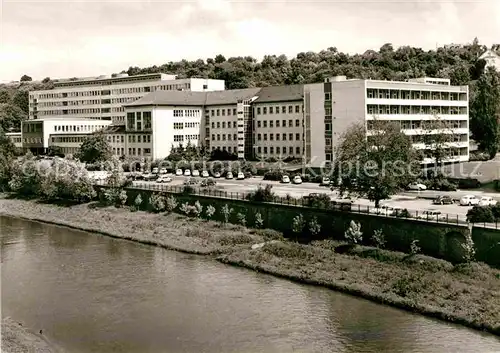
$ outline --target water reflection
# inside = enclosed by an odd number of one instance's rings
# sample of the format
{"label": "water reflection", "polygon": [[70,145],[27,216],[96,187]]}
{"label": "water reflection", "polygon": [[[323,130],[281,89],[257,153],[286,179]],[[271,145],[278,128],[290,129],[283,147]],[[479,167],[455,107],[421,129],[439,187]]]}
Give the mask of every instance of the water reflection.
{"label": "water reflection", "polygon": [[500,343],[496,338],[319,288],[304,286],[246,270],[229,267],[201,257],[166,251],[162,249],[44,225],[32,227],[33,223],[0,217],[2,253],[6,260],[2,268],[2,315],[11,316],[34,328],[43,328],[46,335],[70,352],[262,352],[417,352],[462,352],[499,350]]}

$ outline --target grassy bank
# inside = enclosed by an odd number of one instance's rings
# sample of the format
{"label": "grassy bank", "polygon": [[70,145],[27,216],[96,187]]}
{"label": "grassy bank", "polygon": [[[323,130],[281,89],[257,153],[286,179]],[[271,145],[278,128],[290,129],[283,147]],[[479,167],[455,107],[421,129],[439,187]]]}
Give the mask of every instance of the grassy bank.
{"label": "grassy bank", "polygon": [[34,333],[19,324],[8,318],[2,319],[1,331],[2,335],[1,344],[1,351],[5,353],[24,353],[28,352],[45,353],[54,353],[58,351],[50,345],[42,336]]}
{"label": "grassy bank", "polygon": [[230,225],[222,226],[218,223],[172,214],[158,214],[143,212],[131,212],[127,209],[110,207],[103,208],[87,204],[66,207],[13,199],[1,198],[0,203],[0,214],[59,224],[116,237],[157,245],[170,249],[200,254],[217,256],[217,260],[234,265],[241,266],[306,283],[318,284],[416,312],[491,332],[500,336],[500,271],[482,264],[462,265],[455,266],[445,261],[419,255],[409,256],[405,254],[366,247],[347,248],[343,253],[339,252],[339,243],[328,241],[315,242],[309,245],[302,245],[286,241],[269,243],[258,249],[250,249],[251,244],[280,238],[276,232],[263,230],[252,230],[239,226]]}

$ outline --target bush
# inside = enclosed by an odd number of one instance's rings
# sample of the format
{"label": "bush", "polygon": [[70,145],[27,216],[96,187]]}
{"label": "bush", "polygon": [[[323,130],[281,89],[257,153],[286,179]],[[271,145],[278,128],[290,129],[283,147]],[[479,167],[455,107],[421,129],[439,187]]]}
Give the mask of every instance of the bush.
{"label": "bush", "polygon": [[195,188],[193,186],[189,185],[185,185],[183,188],[183,194],[194,194],[195,192]]}
{"label": "bush", "polygon": [[411,218],[411,215],[409,211],[406,208],[399,211],[396,213],[396,217],[403,218]]}
{"label": "bush", "polygon": [[174,196],[170,196],[166,199],[166,203],[165,207],[167,212],[170,213],[174,211],[177,207],[178,205],[177,201]]}
{"label": "bush", "polygon": [[122,205],[122,207],[126,205],[127,199],[128,198],[127,193],[125,190],[121,190],[120,194],[119,192],[118,200],[121,207]]}
{"label": "bush", "polygon": [[305,225],[305,221],[303,216],[301,215],[303,214],[300,214],[293,218],[292,228],[293,232],[299,234],[303,232]]}
{"label": "bush", "polygon": [[487,161],[491,159],[490,155],[491,154],[478,151],[471,151],[469,157],[469,161]]}
{"label": "bush", "polygon": [[273,171],[269,171],[265,172],[264,177],[263,175],[263,180],[276,181],[281,181],[284,174],[285,175],[287,174],[282,171],[283,170],[271,170]]}
{"label": "bush", "polygon": [[356,223],[355,221],[351,220],[349,228],[346,231],[344,235],[347,241],[351,244],[358,244],[362,242],[362,236],[361,227],[360,223]]}
{"label": "bush", "polygon": [[139,210],[143,202],[143,200],[141,194],[138,194],[135,199],[134,202],[134,206],[135,210]]}
{"label": "bush", "polygon": [[231,215],[233,211],[234,210],[227,205],[229,204],[225,204],[221,209],[221,213],[223,217],[223,222],[221,223],[225,224],[229,223],[230,215]]}
{"label": "bush", "polygon": [[463,258],[464,261],[468,263],[474,261],[475,255],[475,245],[473,240],[470,234],[468,232],[465,236],[465,242],[462,243],[461,246],[464,251]]}
{"label": "bush", "polygon": [[258,228],[263,228],[264,224],[264,221],[261,214],[258,211],[255,215],[255,227]]}
{"label": "bush", "polygon": [[421,250],[421,249],[418,244],[419,242],[419,240],[413,240],[410,245],[410,255],[414,256],[420,252]]}
{"label": "bush", "polygon": [[309,231],[312,236],[317,236],[321,231],[321,226],[318,222],[317,218],[315,217],[313,217],[309,222]]}
{"label": "bush", "polygon": [[258,202],[273,202],[275,199],[275,195],[272,191],[272,185],[266,185],[263,189],[260,185],[257,190],[248,194],[246,197],[248,200]]}
{"label": "bush", "polygon": [[207,218],[207,219],[211,219],[215,213],[216,211],[215,207],[214,207],[211,205],[209,205],[206,209],[205,213]]}
{"label": "bush", "polygon": [[196,201],[194,205],[193,215],[197,217],[201,217],[202,211],[203,211],[203,207],[200,203],[199,201]]}
{"label": "bush", "polygon": [[154,212],[160,212],[164,210],[165,208],[165,199],[162,195],[158,194],[152,194],[149,199],[149,204],[151,208]]}
{"label": "bush", "polygon": [[198,209],[195,207],[197,206],[189,205],[187,201],[186,203],[182,204],[179,210],[187,216],[198,216]]}
{"label": "bush", "polygon": [[240,213],[239,212],[236,216],[237,218],[238,224],[243,225],[241,226],[246,226],[246,218],[244,214]]}
{"label": "bush", "polygon": [[373,242],[377,248],[382,248],[385,246],[386,242],[385,237],[383,233],[382,229],[378,229],[380,230],[375,230],[373,235],[372,238]]}
{"label": "bush", "polygon": [[304,204],[310,207],[316,208],[327,209],[331,209],[331,200],[329,195],[324,193],[320,193],[322,194],[311,194],[308,196],[303,197],[303,200]]}
{"label": "bush", "polygon": [[467,212],[467,221],[473,223],[490,222],[494,222],[495,220],[493,215],[492,208],[488,206],[480,206],[476,205],[471,209]]}

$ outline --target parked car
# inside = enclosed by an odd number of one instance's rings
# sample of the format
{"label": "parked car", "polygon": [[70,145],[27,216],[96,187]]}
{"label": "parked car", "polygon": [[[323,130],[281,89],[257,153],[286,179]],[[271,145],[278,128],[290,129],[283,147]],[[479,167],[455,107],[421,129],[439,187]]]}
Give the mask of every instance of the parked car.
{"label": "parked car", "polygon": [[178,176],[182,176],[183,174],[183,173],[182,169],[177,169],[175,175]]}
{"label": "parked car", "polygon": [[142,175],[144,176],[143,177],[145,181],[152,181],[157,179],[158,177],[158,175],[151,173],[146,173]]}
{"label": "parked car", "polygon": [[221,173],[219,172],[214,172],[214,174],[213,174],[215,178],[220,178],[221,177]]}
{"label": "parked car", "polygon": [[202,177],[204,178],[208,178],[209,176],[209,175],[208,171],[204,170],[203,170],[201,174]]}
{"label": "parked car", "polygon": [[152,173],[154,174],[158,174],[159,172],[159,168],[155,167],[152,169]]}
{"label": "parked car", "polygon": [[492,197],[484,196],[479,200],[479,205],[482,206],[493,206],[497,204],[497,203],[496,199],[495,201]]}
{"label": "parked car", "polygon": [[323,186],[330,186],[331,182],[329,177],[323,177],[321,182],[320,185]]}
{"label": "parked car", "polygon": [[233,175],[232,172],[227,172],[226,177],[226,179],[233,179]]}
{"label": "parked car", "polygon": [[191,176],[191,171],[188,169],[187,168],[184,172],[184,176]]}
{"label": "parked car", "polygon": [[172,181],[172,178],[168,176],[164,175],[159,176],[156,180],[156,183],[168,183]]}
{"label": "parked car", "polygon": [[434,218],[438,219],[438,218],[441,213],[440,211],[432,209],[428,209],[430,210],[425,210],[423,213],[424,217],[421,218]]}
{"label": "parked car", "polygon": [[425,190],[427,189],[426,185],[419,183],[412,183],[408,185],[408,189],[411,190],[415,190],[420,191]]}
{"label": "parked car", "polygon": [[467,206],[478,205],[480,200],[474,195],[464,195],[460,200],[460,205]]}
{"label": "parked car", "polygon": [[299,177],[298,175],[294,177],[293,180],[293,184],[302,184],[302,180],[300,176]]}
{"label": "parked car", "polygon": [[159,171],[160,174],[167,174],[167,169],[165,168],[161,168]]}
{"label": "parked car", "polygon": [[452,204],[454,203],[453,200],[450,196],[445,195],[441,195],[439,196],[438,196],[433,200],[433,204],[440,205],[448,204]]}
{"label": "parked car", "polygon": [[282,178],[281,183],[290,183],[290,179],[288,175],[283,175]]}
{"label": "parked car", "polygon": [[193,170],[192,172],[192,176],[198,177],[199,175],[200,177],[200,173],[199,170]]}
{"label": "parked car", "polygon": [[200,183],[200,180],[196,178],[191,178],[191,177],[189,178],[184,181],[184,185],[196,185]]}
{"label": "parked car", "polygon": [[245,176],[243,172],[238,172],[237,176],[237,180],[241,180],[245,179]]}

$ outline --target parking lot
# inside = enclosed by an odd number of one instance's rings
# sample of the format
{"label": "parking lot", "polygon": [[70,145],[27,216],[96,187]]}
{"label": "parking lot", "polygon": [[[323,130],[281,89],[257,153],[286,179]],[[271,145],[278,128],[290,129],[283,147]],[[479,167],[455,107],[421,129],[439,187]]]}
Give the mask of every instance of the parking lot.
{"label": "parking lot", "polygon": [[[374,203],[366,199],[358,198],[352,199],[340,198],[337,191],[331,191],[329,187],[323,186],[313,183],[303,183],[298,185],[292,184],[285,184],[274,181],[264,181],[262,177],[252,177],[252,178],[241,180],[218,178],[213,180],[217,181],[216,189],[225,191],[229,193],[246,193],[255,191],[259,186],[272,185],[274,194],[284,197],[288,195],[295,198],[299,198],[314,193],[324,193],[329,194],[332,200],[341,200],[344,202],[352,201],[354,209],[358,208],[374,207]],[[461,206],[457,203],[448,205],[432,205],[432,198],[437,195],[448,195],[454,199],[458,199],[465,194],[476,194],[480,198],[481,192],[469,192],[465,191],[449,192],[423,191],[419,192],[406,192],[398,195],[394,195],[390,200],[383,200],[380,205],[384,206],[410,210],[412,214],[416,213],[421,214],[425,211],[433,211],[440,212],[442,217],[446,217],[446,213],[450,219],[456,219],[465,220],[467,212],[471,207],[467,206]],[[170,186],[182,186],[189,177],[169,175],[173,181],[167,184]],[[155,181],[135,181],[134,185],[156,184]]]}

